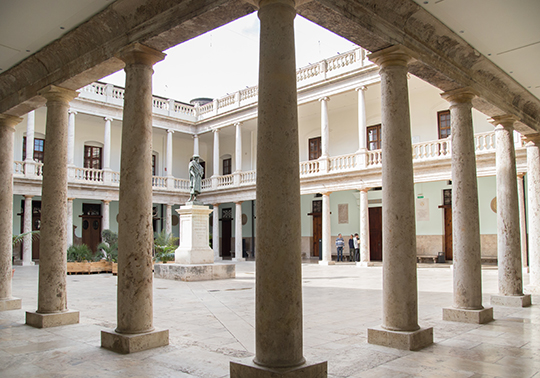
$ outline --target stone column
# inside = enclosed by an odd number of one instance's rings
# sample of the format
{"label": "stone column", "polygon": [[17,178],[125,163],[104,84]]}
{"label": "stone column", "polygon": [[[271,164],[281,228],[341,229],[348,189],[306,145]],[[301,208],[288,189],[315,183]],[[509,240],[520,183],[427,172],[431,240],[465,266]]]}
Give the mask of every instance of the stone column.
{"label": "stone column", "polygon": [[330,193],[322,193],[322,258],[319,262],[320,265],[333,265],[336,263],[332,259],[331,227],[330,208]]}
{"label": "stone column", "polygon": [[13,205],[13,185],[12,181],[14,156],[13,155],[15,126],[22,121],[22,118],[0,114],[0,184],[0,225],[0,311],[21,309],[21,299],[12,297],[12,265],[13,249],[12,245]]}
{"label": "stone column", "polygon": [[362,266],[364,267],[373,265],[370,262],[370,251],[369,218],[368,193],[368,188],[360,189],[359,197],[360,205],[360,246],[360,262],[357,262],[356,266]]}
{"label": "stone column", "polygon": [[493,308],[483,308],[482,302],[481,252],[477,181],[474,135],[472,116],[472,99],[476,96],[468,87],[443,93],[442,97],[450,103],[452,146],[452,210],[453,244],[453,307],[443,309],[443,320],[482,324],[493,320]]}
{"label": "stone column", "polygon": [[217,188],[218,180],[220,169],[219,165],[220,161],[219,150],[220,150],[219,145],[219,129],[215,129],[214,131],[213,129],[214,134],[213,155],[213,167],[212,186],[214,189]]}
{"label": "stone column", "polygon": [[193,135],[194,148],[193,153],[195,155],[199,156],[199,136],[197,135]]}
{"label": "stone column", "polygon": [[528,209],[529,231],[529,273],[530,280],[529,285],[525,288],[528,294],[540,294],[540,147],[540,134],[533,134],[525,137],[527,152],[527,191]]}
{"label": "stone column", "polygon": [[255,322],[256,344],[256,354],[253,362],[242,364],[231,362],[230,369],[231,377],[268,377],[301,376],[306,378],[327,376],[326,362],[314,365],[306,364],[303,354],[301,247],[301,229],[298,128],[294,33],[295,4],[294,0],[259,0],[260,38],[258,123],[256,206],[257,221],[256,237],[256,317]]}
{"label": "stone column", "polygon": [[[33,196],[29,195],[25,195],[24,206],[23,233],[28,233],[32,231],[32,200]],[[26,235],[23,240],[22,263],[23,266],[30,266],[34,265],[32,258],[32,235]]]}
{"label": "stone column", "polygon": [[235,174],[234,179],[235,185],[240,185],[240,181],[242,168],[242,138],[241,123],[236,123],[235,126],[236,130],[235,147]]}
{"label": "stone column", "polygon": [[499,294],[491,297],[491,304],[495,305],[525,307],[531,305],[531,296],[523,294],[520,237],[519,210],[517,190],[515,152],[513,138],[513,124],[516,119],[511,116],[500,116],[491,118],[490,122],[495,125],[496,145],[497,202],[498,278]]}
{"label": "stone column", "polygon": [[220,234],[219,211],[219,204],[213,204],[213,214],[212,237],[212,243],[214,254],[214,261],[220,261],[223,259],[220,255]]}
{"label": "stone column", "polygon": [[102,211],[102,227],[101,231],[105,230],[110,229],[110,200],[102,200],[102,205],[101,203]]}
{"label": "stone column", "polygon": [[245,261],[245,258],[243,258],[242,247],[243,234],[242,231],[242,202],[235,202],[235,253],[233,261]]}
{"label": "stone column", "polygon": [[67,247],[69,247],[74,244],[73,243],[73,202],[74,198],[67,198],[67,230],[66,228],[67,234]]}
{"label": "stone column", "polygon": [[152,191],[151,168],[152,146],[152,65],[164,58],[165,54],[135,42],[120,51],[117,57],[125,62],[126,84],[124,102],[121,156],[120,188],[119,195],[117,315],[117,328],[113,331],[101,331],[101,347],[121,353],[131,353],[161,346],[168,345],[168,330],[157,331],[153,325],[153,297],[152,248],[153,241],[152,218]]}
{"label": "stone column", "polygon": [[524,177],[525,173],[518,173],[517,178],[518,199],[519,207],[520,238],[521,242],[521,248],[522,262],[523,272],[527,271],[528,264],[527,231],[527,223],[525,207],[524,186]]}
{"label": "stone column", "polygon": [[104,137],[103,160],[103,169],[106,170],[110,170],[110,164],[111,142],[111,124],[113,120],[112,118],[106,116],[105,121]]}
{"label": "stone column", "polygon": [[26,144],[26,153],[25,162],[33,162],[34,143],[35,125],[35,111],[28,112],[27,119]]}
{"label": "stone column", "polygon": [[174,131],[175,130],[169,129],[167,131],[167,157],[166,162],[167,176],[171,177],[172,176],[173,176],[172,172],[173,160],[173,142],[172,138]]}
{"label": "stone column", "polygon": [[69,167],[74,166],[74,150],[75,128],[75,117],[77,113],[75,110],[69,108],[68,113],[69,115],[67,139],[67,153],[68,159],[67,163]]}
{"label": "stone column", "polygon": [[170,204],[166,204],[166,216],[165,227],[165,231],[167,235],[172,234],[172,214],[173,216],[172,209],[172,205]]}
{"label": "stone column", "polygon": [[328,172],[329,166],[329,131],[328,108],[328,101],[331,100],[327,97],[323,97],[319,99],[321,106],[321,155],[319,158],[319,167],[321,172]]}
{"label": "stone column", "polygon": [[36,312],[26,312],[26,324],[40,328],[79,323],[79,312],[67,310],[67,297],[66,278],[67,262],[66,258],[67,240],[67,177],[68,155],[68,116],[69,102],[79,95],[74,91],[54,86],[49,86],[38,93],[47,100],[46,138],[45,143],[47,150],[45,157],[43,169],[40,239],[39,281],[38,294],[38,308]]}
{"label": "stone column", "polygon": [[357,161],[360,168],[365,168],[367,165],[367,119],[365,101],[365,93],[367,90],[367,86],[362,86],[356,89],[358,95],[358,126],[359,148],[357,152]]}
{"label": "stone column", "polygon": [[381,86],[382,126],[382,152],[384,157],[382,170],[383,196],[383,318],[382,327],[368,329],[368,342],[402,349],[417,350],[433,343],[433,328],[421,329],[418,324],[415,215],[411,133],[408,94],[407,67],[411,57],[402,46],[393,46],[370,55],[370,60],[380,66]]}

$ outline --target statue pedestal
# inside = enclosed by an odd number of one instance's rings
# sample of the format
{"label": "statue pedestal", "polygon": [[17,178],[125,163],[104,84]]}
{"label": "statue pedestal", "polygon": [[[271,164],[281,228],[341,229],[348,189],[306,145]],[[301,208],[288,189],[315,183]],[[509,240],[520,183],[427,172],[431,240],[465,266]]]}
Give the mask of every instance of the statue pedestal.
{"label": "statue pedestal", "polygon": [[192,203],[188,203],[184,206],[181,206],[177,211],[180,216],[180,245],[175,254],[175,264],[154,264],[155,277],[169,279],[187,281],[212,280],[220,279],[235,278],[235,264],[214,264],[214,252],[209,246],[209,215],[212,211],[206,206]]}

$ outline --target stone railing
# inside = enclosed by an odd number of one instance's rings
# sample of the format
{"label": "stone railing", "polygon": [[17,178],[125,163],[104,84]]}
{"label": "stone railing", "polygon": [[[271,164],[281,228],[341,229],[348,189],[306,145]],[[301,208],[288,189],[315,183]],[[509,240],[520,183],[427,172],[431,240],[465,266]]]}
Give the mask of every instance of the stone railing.
{"label": "stone railing", "polygon": [[[196,106],[157,96],[152,96],[152,108],[154,113],[193,122],[209,118],[238,107],[255,104],[258,100],[258,86],[253,86],[224,96],[201,106]],[[323,60],[319,62],[297,70],[297,76],[298,88],[329,79],[330,78],[360,69],[369,63],[365,58],[365,50],[358,48],[348,52]],[[99,82],[95,82],[80,89],[80,97],[92,100],[106,102],[119,106],[123,105],[125,89],[114,85]]]}
{"label": "stone railing", "polygon": [[241,172],[240,177],[240,184],[243,185],[255,184],[256,182],[256,172],[254,169],[253,171]]}
{"label": "stone railing", "polygon": [[223,187],[232,186],[234,182],[234,177],[232,174],[228,174],[230,175],[218,176],[217,184],[218,188]]}
{"label": "stone railing", "polygon": [[306,176],[315,175],[319,173],[319,165],[320,165],[318,160],[310,160],[308,161],[300,162],[300,176]]}
{"label": "stone railing", "polygon": [[451,137],[446,139],[419,143],[413,144],[413,160],[426,160],[444,158],[449,157],[451,153]]}
{"label": "stone railing", "polygon": [[329,171],[334,172],[346,171],[354,169],[356,166],[356,154],[350,154],[334,157],[330,157],[329,162],[330,160]]}
{"label": "stone railing", "polygon": [[167,177],[156,176],[152,176],[152,186],[153,188],[166,189],[167,187]]}
{"label": "stone railing", "polygon": [[212,187],[212,179],[210,178],[206,178],[208,179],[203,179],[201,183],[201,189],[203,190],[207,189],[211,189]]}
{"label": "stone railing", "polygon": [[494,151],[496,147],[495,140],[495,132],[487,132],[485,133],[475,134],[474,136],[476,153],[488,152]]}
{"label": "stone railing", "polygon": [[[68,170],[68,176],[77,181],[92,182],[104,182],[104,171],[99,169],[85,168],[72,167],[72,168]],[[70,172],[72,174],[70,177]]]}
{"label": "stone railing", "polygon": [[382,150],[377,150],[367,151],[367,165],[370,166],[378,166],[382,165]]}

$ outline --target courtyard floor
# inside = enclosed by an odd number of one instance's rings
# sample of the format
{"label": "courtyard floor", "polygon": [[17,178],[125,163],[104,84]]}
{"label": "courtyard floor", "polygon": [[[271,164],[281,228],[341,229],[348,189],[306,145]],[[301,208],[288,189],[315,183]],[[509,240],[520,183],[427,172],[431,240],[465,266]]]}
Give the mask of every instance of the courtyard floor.
{"label": "courtyard floor", "polygon": [[[37,329],[24,325],[25,311],[36,311],[38,267],[16,267],[13,283],[13,295],[22,299],[22,310],[0,312],[0,377],[228,377],[229,361],[241,361],[254,356],[254,306],[255,262],[236,263],[237,278],[219,281],[187,282],[154,279],[154,326],[159,329],[170,329],[170,346],[128,355],[120,355],[100,348],[100,330],[116,328],[116,277],[110,274],[72,275],[68,277],[68,309],[80,311],[80,324],[44,329]],[[494,307],[495,321],[485,325],[455,323],[442,321],[442,308],[452,305],[452,276],[448,265],[427,264],[418,266],[419,326],[434,328],[434,344],[416,353],[367,344],[367,328],[381,324],[382,302],[382,270],[380,266],[365,268],[346,263],[330,266],[305,263],[303,267],[304,321],[304,356],[311,362],[328,361],[329,377],[540,377],[540,305],[540,297],[533,297],[533,306],[528,308]],[[487,266],[483,271],[484,306],[489,305],[489,296],[497,293],[497,269]],[[529,283],[527,274],[523,283]]]}

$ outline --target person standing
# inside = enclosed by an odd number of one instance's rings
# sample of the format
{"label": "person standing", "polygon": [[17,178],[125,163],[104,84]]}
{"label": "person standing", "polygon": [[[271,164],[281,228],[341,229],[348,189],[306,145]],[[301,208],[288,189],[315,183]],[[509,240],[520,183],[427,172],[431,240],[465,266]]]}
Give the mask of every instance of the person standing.
{"label": "person standing", "polygon": [[352,233],[348,242],[349,246],[349,261],[354,261],[355,257],[355,250],[353,237]]}
{"label": "person standing", "polygon": [[358,233],[355,233],[354,238],[353,245],[354,243],[355,257],[355,261],[360,261],[360,255],[359,246],[359,242],[360,242]]}
{"label": "person standing", "polygon": [[341,233],[339,233],[337,238],[336,240],[337,256],[337,260],[339,263],[340,259],[343,261],[343,254],[344,240]]}

